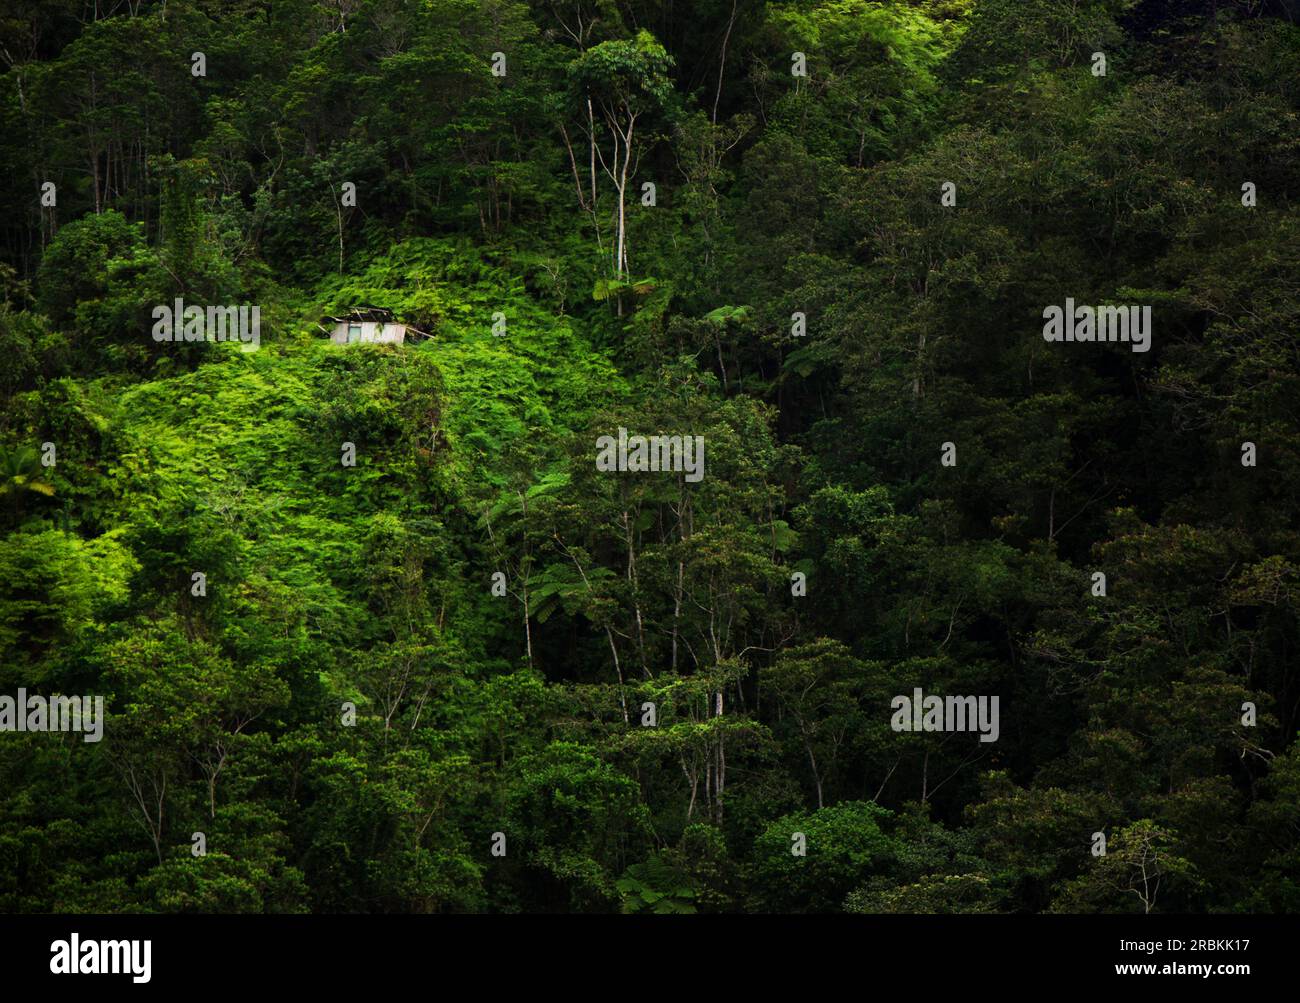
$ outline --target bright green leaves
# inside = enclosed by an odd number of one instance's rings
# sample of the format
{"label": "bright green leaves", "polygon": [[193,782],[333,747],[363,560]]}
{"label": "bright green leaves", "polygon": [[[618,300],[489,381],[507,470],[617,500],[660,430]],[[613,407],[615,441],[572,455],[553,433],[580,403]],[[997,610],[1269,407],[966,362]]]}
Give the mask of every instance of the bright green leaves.
{"label": "bright green leaves", "polygon": [[838,911],[847,893],[873,875],[887,870],[899,850],[880,826],[892,813],[870,802],[846,801],[831,807],[788,815],[773,821],[755,841],[755,867],[762,886],[762,907],[765,911],[798,912]]}
{"label": "bright green leaves", "polygon": [[527,865],[545,870],[567,890],[573,906],[613,901],[618,895],[615,876],[622,871],[635,851],[649,840],[648,817],[635,782],[599,759],[591,750],[572,743],[554,743],[538,754],[522,758],[513,767],[505,791],[505,807],[516,852],[522,855]]}
{"label": "bright green leaves", "polygon": [[581,92],[589,94],[621,115],[635,115],[663,109],[669,102],[673,92],[668,73],[674,62],[661,44],[647,31],[641,29],[633,40],[613,40],[600,43],[585,52],[571,64],[568,71],[570,80]]}

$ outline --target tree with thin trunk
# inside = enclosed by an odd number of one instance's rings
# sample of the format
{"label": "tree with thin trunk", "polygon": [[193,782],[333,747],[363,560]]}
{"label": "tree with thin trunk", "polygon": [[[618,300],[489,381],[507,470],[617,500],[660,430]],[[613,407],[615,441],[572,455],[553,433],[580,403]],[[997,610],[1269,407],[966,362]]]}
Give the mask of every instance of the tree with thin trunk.
{"label": "tree with thin trunk", "polygon": [[603,42],[586,51],[570,64],[569,75],[576,105],[584,111],[578,128],[587,134],[590,153],[612,185],[615,193],[612,273],[617,280],[628,275],[627,214],[627,192],[642,157],[654,139],[648,125],[655,115],[665,112],[672,95],[672,85],[666,73],[674,62],[654,36],[642,29],[634,39]]}

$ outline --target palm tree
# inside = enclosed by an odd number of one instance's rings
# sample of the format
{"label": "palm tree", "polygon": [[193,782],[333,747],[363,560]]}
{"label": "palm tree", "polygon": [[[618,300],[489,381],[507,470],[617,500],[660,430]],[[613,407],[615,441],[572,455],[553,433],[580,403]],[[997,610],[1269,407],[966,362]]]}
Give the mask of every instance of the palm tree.
{"label": "palm tree", "polygon": [[42,471],[38,452],[34,447],[26,446],[11,450],[0,446],[0,497],[6,496],[10,499],[15,525],[19,519],[24,501],[31,492],[51,498],[55,493],[54,486],[41,479]]}

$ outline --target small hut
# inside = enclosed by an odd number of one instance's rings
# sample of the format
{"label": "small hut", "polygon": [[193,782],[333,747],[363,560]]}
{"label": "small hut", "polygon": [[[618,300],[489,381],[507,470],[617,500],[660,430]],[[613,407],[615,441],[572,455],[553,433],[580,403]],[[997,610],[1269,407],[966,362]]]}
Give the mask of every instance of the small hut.
{"label": "small hut", "polygon": [[425,333],[404,322],[397,320],[391,310],[372,306],[359,306],[342,315],[324,317],[318,326],[329,334],[332,343],[345,344],[360,342],[402,344],[408,332],[428,337]]}

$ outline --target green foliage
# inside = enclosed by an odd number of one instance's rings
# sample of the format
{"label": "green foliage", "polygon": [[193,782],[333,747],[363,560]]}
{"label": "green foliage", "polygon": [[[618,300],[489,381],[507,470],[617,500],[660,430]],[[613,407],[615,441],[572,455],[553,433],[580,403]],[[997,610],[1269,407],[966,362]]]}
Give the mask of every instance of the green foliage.
{"label": "green foliage", "polygon": [[42,258],[37,278],[37,306],[56,324],[65,324],[77,317],[79,304],[94,303],[106,293],[105,280],[112,262],[130,258],[142,249],[142,228],[129,222],[119,211],[111,210],[102,214],[83,217],[61,228]]}
{"label": "green foliage", "polygon": [[[15,912],[1292,912],[1300,909],[1300,709],[1292,666],[1300,637],[1299,298],[1300,32],[1265,4],[1112,0],[836,0],[650,5],[471,2],[221,5],[180,0],[75,13],[66,3],[26,4],[0,18],[0,220],[0,693],[102,694],[108,709],[103,742],[34,732],[0,735],[0,910]],[[1041,340],[1043,308],[1074,302],[1153,306],[1152,351]],[[1000,697],[1001,736],[893,731],[890,701],[914,690]],[[259,305],[261,347],[153,341],[153,311],[178,297],[193,305]],[[705,474],[597,470],[596,442],[617,434],[702,437]],[[363,305],[389,309],[412,329],[402,344],[329,344],[317,323]],[[180,53],[206,52],[210,75],[194,78]]]}
{"label": "green foliage", "polygon": [[622,909],[626,914],[645,911],[657,914],[691,914],[696,912],[693,902],[696,891],[657,855],[653,855],[642,863],[632,865],[615,884],[623,899]]}
{"label": "green foliage", "polygon": [[553,743],[540,753],[523,757],[514,764],[504,792],[508,828],[531,866],[538,867],[568,892],[575,907],[590,907],[611,900],[620,889],[614,876],[624,867],[629,854],[636,851],[644,840],[647,815],[634,782],[599,759],[592,751],[572,743]]}
{"label": "green foliage", "polygon": [[[892,813],[872,803],[847,801],[809,813],[796,813],[775,820],[755,842],[755,876],[759,883],[758,905],[766,910],[789,912],[817,912],[838,911],[847,893],[870,875],[889,868],[898,852],[895,843],[881,830],[881,823]],[[794,854],[796,834],[803,835],[805,855]]]}

